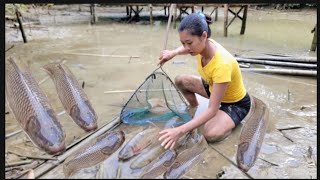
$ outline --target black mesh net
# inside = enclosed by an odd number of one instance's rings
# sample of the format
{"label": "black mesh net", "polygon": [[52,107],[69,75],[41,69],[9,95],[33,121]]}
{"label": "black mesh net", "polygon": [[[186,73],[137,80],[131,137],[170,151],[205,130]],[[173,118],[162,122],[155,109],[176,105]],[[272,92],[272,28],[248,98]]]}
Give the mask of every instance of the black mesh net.
{"label": "black mesh net", "polygon": [[146,79],[134,93],[130,98],[123,108],[121,112],[120,117],[123,123],[137,125],[151,125],[147,122],[162,122],[166,124],[166,126],[176,127],[192,119],[188,111],[188,106],[185,100],[172,81],[160,66],[162,72],[156,70],[146,78]]}

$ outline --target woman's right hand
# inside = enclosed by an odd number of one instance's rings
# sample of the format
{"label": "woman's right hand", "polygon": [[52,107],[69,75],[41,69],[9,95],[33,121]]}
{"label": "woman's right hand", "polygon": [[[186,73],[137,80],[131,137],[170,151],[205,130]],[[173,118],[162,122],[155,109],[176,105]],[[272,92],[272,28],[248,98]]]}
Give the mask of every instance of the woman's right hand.
{"label": "woman's right hand", "polygon": [[166,62],[173,58],[176,54],[174,50],[170,51],[172,50],[166,50],[162,51],[159,58],[160,62],[159,61],[158,65],[160,64],[161,66]]}

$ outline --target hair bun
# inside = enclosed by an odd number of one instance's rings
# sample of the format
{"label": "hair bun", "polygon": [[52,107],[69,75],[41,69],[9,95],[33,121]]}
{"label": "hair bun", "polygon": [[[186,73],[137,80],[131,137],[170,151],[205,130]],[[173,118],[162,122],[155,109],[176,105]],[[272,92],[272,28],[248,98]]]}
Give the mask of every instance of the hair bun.
{"label": "hair bun", "polygon": [[212,24],[213,22],[211,16],[210,16],[206,14],[204,14],[205,16],[206,21],[208,24]]}

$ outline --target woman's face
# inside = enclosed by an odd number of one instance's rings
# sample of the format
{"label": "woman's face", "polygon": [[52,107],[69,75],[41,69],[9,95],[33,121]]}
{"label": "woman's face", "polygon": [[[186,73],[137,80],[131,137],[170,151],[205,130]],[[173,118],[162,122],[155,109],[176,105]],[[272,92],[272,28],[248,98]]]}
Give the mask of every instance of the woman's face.
{"label": "woman's face", "polygon": [[208,35],[204,31],[201,37],[194,35],[191,34],[187,31],[185,30],[183,31],[179,33],[180,37],[180,40],[185,49],[189,49],[188,50],[190,54],[190,55],[194,56],[201,53],[205,47],[206,43],[206,36]]}

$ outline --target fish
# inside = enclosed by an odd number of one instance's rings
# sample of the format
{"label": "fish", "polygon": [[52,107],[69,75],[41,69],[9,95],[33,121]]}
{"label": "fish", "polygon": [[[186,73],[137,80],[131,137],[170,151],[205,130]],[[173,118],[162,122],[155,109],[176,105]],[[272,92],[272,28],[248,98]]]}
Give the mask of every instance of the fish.
{"label": "fish", "polygon": [[158,176],[167,171],[167,169],[171,166],[175,159],[177,155],[177,154],[176,150],[172,149],[168,149],[160,155],[157,159],[153,160],[150,164],[145,167],[140,177],[140,178],[145,179],[152,179]]}
{"label": "fish", "polygon": [[163,175],[165,179],[176,179],[180,177],[190,168],[201,160],[201,154],[207,147],[207,143],[203,135],[201,135],[196,144],[195,144],[190,148],[184,150],[180,153],[178,155],[173,163],[169,168]]}
{"label": "fish", "polygon": [[88,97],[74,75],[69,68],[65,65],[61,63],[50,63],[43,66],[42,68],[51,78],[54,82],[58,96],[64,108],[72,118],[76,124],[87,132],[95,130],[98,128],[97,123],[98,118],[96,113],[92,106],[91,102],[90,102]]}
{"label": "fish", "polygon": [[148,128],[141,132],[140,132],[136,135],[130,139],[120,151],[118,155],[118,158],[121,160],[126,160],[138,154],[144,149],[150,145],[156,140],[157,136],[159,136],[160,129],[158,128]]}
{"label": "fish", "polygon": [[149,109],[148,109],[151,113],[156,114],[163,114],[167,112],[170,112],[171,111],[168,107],[165,101],[165,100],[158,98],[152,98],[147,100],[149,107]]}
{"label": "fish", "polygon": [[57,118],[57,116],[50,104],[48,99],[31,73],[30,69],[24,64],[24,68],[19,68],[13,57],[9,57],[6,69],[5,80],[6,78],[5,86],[6,96],[9,107],[22,129],[36,146],[47,153],[52,155],[61,153],[66,149],[65,144],[65,133],[60,123]]}
{"label": "fish", "polygon": [[69,156],[65,161],[63,166],[63,170],[65,177],[69,177],[81,169],[93,166],[103,161],[109,157],[116,151],[118,150],[125,140],[125,136],[124,131],[121,130],[117,131],[110,131],[104,134],[97,137],[96,139],[91,142],[86,144]]}
{"label": "fish", "polygon": [[139,155],[134,159],[130,165],[130,168],[133,169],[140,169],[146,166],[147,165],[155,159],[166,150],[161,146],[159,145],[153,148],[145,153]]}
{"label": "fish", "polygon": [[251,95],[251,108],[249,113],[241,130],[240,135],[236,156],[237,166],[242,170],[246,172],[253,166],[257,158],[260,151],[263,140],[266,132],[269,115],[269,110],[266,104],[261,100]]}

